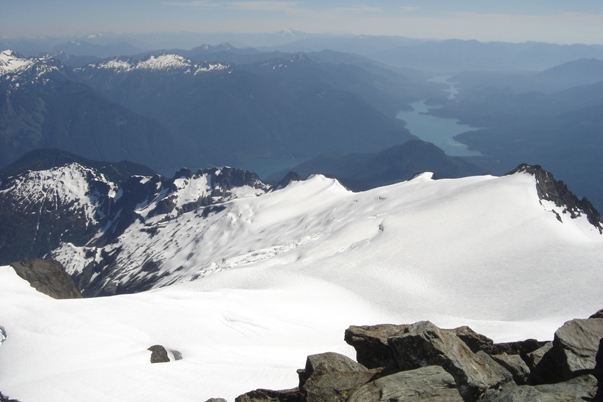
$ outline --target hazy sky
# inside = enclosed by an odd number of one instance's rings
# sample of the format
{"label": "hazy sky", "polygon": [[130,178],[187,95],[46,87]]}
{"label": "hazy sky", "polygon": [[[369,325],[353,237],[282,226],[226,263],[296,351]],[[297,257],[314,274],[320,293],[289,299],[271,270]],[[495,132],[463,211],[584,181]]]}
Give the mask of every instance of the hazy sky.
{"label": "hazy sky", "polygon": [[72,34],[98,32],[133,33],[160,32],[272,32],[286,28],[315,33],[328,32],[381,35],[398,35],[416,38],[449,38],[510,41],[515,42],[531,40],[559,43],[603,43],[603,0],[441,0],[401,1],[385,0],[365,1],[345,0],[268,1],[162,0],[0,0],[0,37]]}

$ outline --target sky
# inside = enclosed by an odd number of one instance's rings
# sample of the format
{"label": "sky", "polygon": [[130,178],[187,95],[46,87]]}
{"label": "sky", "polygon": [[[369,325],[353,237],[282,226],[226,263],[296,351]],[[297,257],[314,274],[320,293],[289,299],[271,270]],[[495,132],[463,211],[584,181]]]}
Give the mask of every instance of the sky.
{"label": "sky", "polygon": [[482,41],[524,42],[530,40],[566,44],[576,43],[603,44],[603,0],[509,0],[505,1],[469,0],[415,0],[403,1],[385,0],[363,1],[321,0],[291,1],[269,0],[238,0],[232,1],[200,0],[0,0],[0,37],[85,34],[99,32],[128,33],[181,32],[247,32],[252,33],[275,32],[285,28],[312,33],[345,33],[375,35],[394,35],[414,38],[461,39],[476,39]]}

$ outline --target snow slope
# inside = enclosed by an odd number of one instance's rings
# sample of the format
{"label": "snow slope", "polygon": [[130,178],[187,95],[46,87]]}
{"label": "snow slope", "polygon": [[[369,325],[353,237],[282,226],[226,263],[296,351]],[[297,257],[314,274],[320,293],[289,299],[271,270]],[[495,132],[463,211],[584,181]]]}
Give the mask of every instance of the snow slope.
{"label": "snow slope", "polygon": [[[0,390],[24,401],[60,401],[155,400],[202,401],[214,396],[231,399],[254,388],[288,388],[297,385],[295,369],[304,367],[306,355],[333,350],[353,356],[353,350],[343,343],[343,330],[352,324],[405,323],[428,319],[443,327],[466,325],[499,341],[528,338],[551,339],[555,329],[570,318],[588,316],[603,306],[600,284],[603,280],[603,236],[583,218],[571,219],[559,211],[563,222],[537,198],[534,177],[525,172],[503,177],[486,176],[433,181],[428,173],[406,182],[361,193],[349,192],[335,181],[319,176],[261,196],[227,201],[223,209],[204,217],[194,210],[164,222],[152,237],[133,225],[118,240],[128,258],[143,258],[145,253],[164,253],[162,288],[138,294],[91,299],[57,301],[36,293],[8,267],[0,267],[0,322],[8,336],[0,348]],[[182,359],[171,363],[150,365],[148,347],[159,343],[182,354]],[[124,269],[124,277],[137,274]]]}

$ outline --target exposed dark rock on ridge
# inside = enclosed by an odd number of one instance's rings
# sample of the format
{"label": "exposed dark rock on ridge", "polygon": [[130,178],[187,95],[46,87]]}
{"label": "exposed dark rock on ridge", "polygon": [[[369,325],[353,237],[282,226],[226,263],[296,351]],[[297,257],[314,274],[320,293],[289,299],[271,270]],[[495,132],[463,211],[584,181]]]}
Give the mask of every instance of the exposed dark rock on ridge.
{"label": "exposed dark rock on ridge", "polygon": [[[602,401],[603,319],[595,315],[587,320],[577,319],[566,322],[556,333],[552,344],[532,340],[498,344],[466,327],[444,330],[427,321],[408,325],[385,324],[370,326],[352,326],[346,330],[345,340],[356,349],[359,361],[367,363],[371,369],[335,353],[325,353],[308,357],[305,370],[298,370],[300,383],[298,388],[283,391],[259,390],[249,392],[238,397],[236,402],[296,402],[319,401],[376,402],[425,401],[506,402],[539,401],[545,402]],[[544,358],[533,364],[529,363],[530,355],[540,351]],[[548,355],[564,357],[551,360]],[[532,363],[538,359],[532,357]]]}
{"label": "exposed dark rock on ridge", "polygon": [[[550,201],[560,208],[562,214],[567,214],[574,219],[584,214],[590,223],[598,229],[601,234],[603,234],[603,220],[600,214],[586,198],[578,199],[578,197],[572,193],[562,181],[555,180],[552,174],[548,172],[538,165],[532,165],[522,164],[515,169],[507,174],[508,175],[524,172],[534,176],[536,180],[536,186],[539,198],[542,200]],[[562,221],[561,215],[555,211],[559,220]]]}
{"label": "exposed dark rock on ridge", "polygon": [[36,290],[40,292],[56,299],[65,299],[82,298],[83,296],[71,278],[65,271],[62,265],[58,262],[53,260],[33,259],[27,259],[10,264],[19,276],[30,283]]}

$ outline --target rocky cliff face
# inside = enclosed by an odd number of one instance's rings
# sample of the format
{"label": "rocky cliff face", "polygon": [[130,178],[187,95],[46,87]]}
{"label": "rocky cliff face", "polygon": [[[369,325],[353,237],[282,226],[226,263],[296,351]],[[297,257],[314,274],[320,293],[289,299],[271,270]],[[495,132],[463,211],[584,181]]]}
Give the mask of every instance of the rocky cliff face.
{"label": "rocky cliff face", "polygon": [[296,389],[277,391],[259,389],[239,396],[236,402],[295,402],[332,401],[349,402],[440,401],[492,402],[548,401],[600,401],[602,383],[601,364],[603,353],[603,319],[595,315],[588,319],[578,319],[567,322],[556,332],[554,341],[546,343],[531,340],[502,344],[498,344],[466,327],[444,330],[427,321],[408,325],[382,325],[347,328],[344,339],[356,349],[359,363],[337,353],[325,353],[308,357],[306,367],[298,371],[300,382]]}
{"label": "rocky cliff face", "polygon": [[82,298],[82,294],[69,275],[68,276],[61,264],[53,260],[33,259],[27,259],[10,264],[19,276],[27,281],[38,291],[56,299],[65,299]]}

